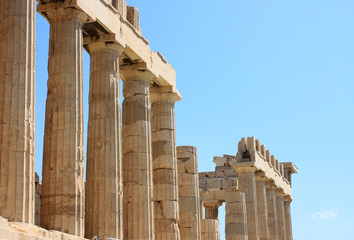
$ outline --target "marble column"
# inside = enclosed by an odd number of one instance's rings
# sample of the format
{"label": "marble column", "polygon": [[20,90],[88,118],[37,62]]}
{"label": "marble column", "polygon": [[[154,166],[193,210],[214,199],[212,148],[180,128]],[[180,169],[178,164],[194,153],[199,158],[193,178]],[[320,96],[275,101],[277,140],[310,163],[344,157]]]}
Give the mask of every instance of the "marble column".
{"label": "marble column", "polygon": [[291,199],[287,197],[285,197],[284,207],[285,213],[285,217],[287,240],[293,240],[292,228],[291,211],[290,205],[291,201]]}
{"label": "marble column", "polygon": [[260,173],[259,172],[256,176],[256,183],[257,199],[258,217],[259,237],[260,240],[269,240],[270,238],[269,234],[268,221],[268,209],[267,205],[266,186],[266,181],[267,179]]}
{"label": "marble column", "polygon": [[248,240],[259,240],[258,214],[257,197],[256,187],[255,174],[256,169],[252,167],[236,167],[235,170],[237,174],[239,186],[238,190],[245,193],[246,199],[247,218],[248,234]]}
{"label": "marble column", "polygon": [[83,69],[82,56],[83,44],[82,27],[87,18],[86,14],[78,10],[70,8],[59,8],[46,11],[50,24],[49,59],[48,64],[48,90],[46,108],[43,165],[43,181],[41,209],[41,226],[47,229],[59,231],[79,236],[84,236],[84,136],[83,95]]}
{"label": "marble column", "polygon": [[247,218],[246,205],[246,195],[242,192],[226,192],[226,205],[225,209],[226,213],[225,220],[225,230],[226,240],[248,240]]}
{"label": "marble column", "polygon": [[123,81],[123,92],[124,98],[123,107],[123,128],[122,133],[123,137],[122,141],[123,151],[123,205],[124,239],[129,240],[136,240],[141,239],[150,240],[154,240],[154,227],[153,194],[152,163],[151,137],[150,106],[150,81],[153,77],[153,74],[147,70],[145,63],[139,63],[131,65],[121,66],[121,77]]}
{"label": "marble column", "polygon": [[268,223],[269,235],[271,240],[279,240],[278,228],[277,211],[276,195],[275,191],[276,188],[273,181],[268,181],[266,184],[267,207],[268,209]]}
{"label": "marble column", "polygon": [[180,234],[180,238],[184,240],[201,240],[201,234],[200,208],[199,189],[198,167],[197,154],[197,148],[190,146],[178,146],[177,149],[178,179],[179,187],[178,191],[179,195],[179,214],[180,218],[179,222]]}
{"label": "marble column", "polygon": [[150,89],[151,103],[152,154],[153,158],[153,172],[155,221],[155,239],[160,240],[171,239],[175,240],[180,239],[180,235],[178,225],[179,215],[178,194],[177,165],[175,127],[175,102],[180,100],[180,96],[174,91],[172,87],[154,87]]}
{"label": "marble column", "polygon": [[[201,240],[220,240],[219,223],[219,221],[215,219],[202,219],[201,222]],[[192,238],[187,238],[190,240],[192,240]]]}
{"label": "marble column", "polygon": [[35,157],[35,43],[35,0],[0,0],[0,117],[0,216],[12,221],[29,223],[34,224],[35,172],[34,167]]}
{"label": "marble column", "polygon": [[218,219],[218,211],[219,207],[223,204],[218,202],[214,204],[209,203],[205,203],[204,205],[205,213],[205,219]]}
{"label": "marble column", "polygon": [[278,189],[276,192],[276,198],[277,212],[278,228],[279,240],[287,240],[286,225],[285,213],[284,202],[284,197],[285,197],[284,193],[280,190]]}
{"label": "marble column", "polygon": [[90,56],[90,81],[89,104],[88,138],[87,149],[87,159],[85,219],[85,237],[90,239],[97,235],[101,239],[110,238],[119,239],[123,239],[123,200],[121,143],[121,120],[120,97],[119,62],[119,57],[125,49],[116,43],[107,43],[99,41],[88,45]]}

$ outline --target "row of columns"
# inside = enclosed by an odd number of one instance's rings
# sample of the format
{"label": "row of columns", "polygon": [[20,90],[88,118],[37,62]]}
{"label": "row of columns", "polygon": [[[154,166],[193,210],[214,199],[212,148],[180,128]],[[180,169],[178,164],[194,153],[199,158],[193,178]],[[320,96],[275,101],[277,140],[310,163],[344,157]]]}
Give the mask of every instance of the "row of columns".
{"label": "row of columns", "polygon": [[261,174],[263,173],[256,173],[256,169],[251,167],[242,168],[241,166],[235,169],[238,176],[239,186],[239,191],[245,193],[246,201],[247,217],[248,239],[251,240],[292,240],[292,231],[291,220],[290,205],[291,199],[285,196],[282,190],[277,188],[272,180],[271,182]]}
{"label": "row of columns", "polygon": [[[46,106],[43,165],[43,183],[41,199],[41,218],[40,223],[42,227],[88,238],[96,236],[100,238],[136,239],[179,239],[180,234],[177,223],[179,219],[177,169],[174,109],[174,104],[180,97],[168,87],[162,88],[154,87],[150,94],[150,83],[154,75],[147,70],[144,64],[135,64],[119,68],[119,59],[124,49],[116,43],[97,40],[87,46],[91,56],[89,106],[87,169],[87,180],[85,188],[84,163],[83,64],[82,58],[83,48],[82,26],[88,19],[86,14],[76,9],[60,7],[46,11],[50,26],[50,35],[48,69],[48,92]],[[0,135],[2,139],[0,146],[0,215],[11,221],[34,223],[34,153],[35,89],[34,84],[35,60],[35,0],[0,0],[0,69]],[[120,103],[119,72],[124,85],[123,90],[124,99],[121,116]],[[154,204],[156,209],[161,210],[161,215],[154,213]]]}

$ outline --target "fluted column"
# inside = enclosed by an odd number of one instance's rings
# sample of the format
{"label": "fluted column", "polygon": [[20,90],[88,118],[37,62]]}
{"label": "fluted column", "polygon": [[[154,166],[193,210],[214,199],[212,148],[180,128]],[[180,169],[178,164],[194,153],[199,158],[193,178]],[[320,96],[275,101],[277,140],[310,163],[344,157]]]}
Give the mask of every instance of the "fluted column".
{"label": "fluted column", "polygon": [[246,207],[246,198],[244,192],[226,192],[226,205],[225,209],[226,213],[225,220],[225,230],[226,240],[248,240],[247,216]]}
{"label": "fluted column", "polygon": [[255,172],[255,168],[249,167],[236,167],[235,170],[238,176],[238,180],[239,186],[238,190],[245,193],[246,199],[247,218],[248,234],[248,240],[259,240],[258,216],[257,195],[256,189]]}
{"label": "fluted column", "polygon": [[259,172],[256,176],[256,183],[257,199],[258,217],[259,237],[260,240],[268,240],[270,239],[269,235],[268,220],[268,209],[267,205],[266,186],[266,178],[260,173]]}
{"label": "fluted column", "polygon": [[[201,240],[219,240],[220,238],[219,225],[219,221],[216,219],[202,219],[201,222]],[[190,239],[192,240],[192,238],[187,238]]]}
{"label": "fluted column", "polygon": [[219,207],[223,204],[218,202],[216,203],[206,203],[204,204],[205,214],[205,219],[218,219],[218,211]]}
{"label": "fluted column", "polygon": [[175,130],[175,102],[180,100],[180,96],[170,87],[155,87],[150,89],[151,105],[152,146],[153,166],[154,201],[155,215],[155,239],[158,240],[180,240],[180,235],[178,225],[179,216],[178,195],[177,164]]}
{"label": "fluted column", "polygon": [[43,181],[41,209],[41,226],[47,229],[59,231],[79,236],[84,236],[84,151],[83,92],[82,49],[82,25],[88,18],[83,12],[70,8],[59,8],[46,11],[50,24],[50,36],[48,70],[49,77],[48,82],[48,92],[46,106],[46,112],[43,161]]}
{"label": "fluted column", "polygon": [[35,152],[35,145],[34,141],[35,137],[35,0],[0,0],[0,117],[0,215],[10,221],[14,221],[30,223],[34,223],[35,172],[34,170]]}
{"label": "fluted column", "polygon": [[179,223],[180,233],[181,239],[186,240],[201,240],[201,234],[200,208],[199,189],[198,167],[197,154],[197,149],[192,146],[177,146],[178,172],[178,179],[179,187],[178,191],[179,195],[179,202],[180,218]]}
{"label": "fluted column", "polygon": [[276,195],[275,191],[276,187],[272,181],[270,181],[266,183],[267,206],[268,210],[268,226],[270,238],[272,240],[279,240],[278,228],[277,211]]}
{"label": "fluted column", "polygon": [[287,240],[293,240],[292,228],[291,211],[290,205],[291,201],[291,199],[286,197],[285,200],[284,204],[285,212],[285,217]]}
{"label": "fluted column", "polygon": [[152,73],[147,70],[144,64],[140,63],[121,67],[121,77],[124,83],[123,88],[124,101],[123,104],[123,166],[123,205],[124,239],[129,240],[136,240],[141,239],[150,240],[154,240],[153,190],[152,167],[151,138],[150,108],[149,91],[150,81],[153,77]]}
{"label": "fluted column", "polygon": [[97,42],[88,45],[91,58],[90,73],[89,112],[87,154],[87,159],[85,219],[85,237],[90,239],[97,235],[101,239],[110,238],[123,239],[123,193],[121,163],[121,120],[120,97],[119,64],[119,57],[125,49],[119,45],[114,43]]}
{"label": "fluted column", "polygon": [[279,240],[287,240],[286,225],[285,214],[284,203],[284,199],[285,195],[284,194],[281,190],[277,190],[276,193],[276,198],[277,212],[278,228]]}

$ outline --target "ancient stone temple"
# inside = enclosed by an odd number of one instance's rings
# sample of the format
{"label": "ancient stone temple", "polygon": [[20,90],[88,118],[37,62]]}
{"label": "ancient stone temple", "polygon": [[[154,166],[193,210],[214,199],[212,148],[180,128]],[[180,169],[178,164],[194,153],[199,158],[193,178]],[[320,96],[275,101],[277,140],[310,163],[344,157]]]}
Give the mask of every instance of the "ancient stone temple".
{"label": "ancient stone temple", "polygon": [[[182,98],[176,87],[176,72],[160,53],[151,51],[147,40],[142,36],[137,8],[128,6],[124,0],[38,0],[37,8],[34,0],[0,0],[0,200],[0,239],[42,240],[55,239],[73,240],[96,239],[156,240],[211,240],[220,238],[218,207],[226,202],[226,239],[275,240],[292,240],[290,203],[292,199],[291,192],[291,175],[298,172],[293,163],[281,163],[253,137],[240,139],[237,154],[233,156],[214,157],[215,172],[198,173],[197,149],[192,146],[176,146],[175,115],[175,103]],[[50,23],[47,94],[45,121],[42,182],[34,169],[35,151],[35,11],[39,12]],[[89,119],[87,129],[87,165],[84,164],[83,77],[83,51],[88,51],[90,59]],[[119,95],[123,87],[123,96]]]}

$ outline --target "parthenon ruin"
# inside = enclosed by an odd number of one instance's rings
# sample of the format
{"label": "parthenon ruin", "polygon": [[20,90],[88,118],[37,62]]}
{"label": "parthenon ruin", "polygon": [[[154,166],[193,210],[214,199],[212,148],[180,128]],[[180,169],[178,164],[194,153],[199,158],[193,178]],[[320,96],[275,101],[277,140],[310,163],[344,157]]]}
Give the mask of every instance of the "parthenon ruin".
{"label": "parthenon ruin", "polygon": [[[150,50],[149,43],[143,36],[139,24],[138,9],[128,6],[125,0],[37,0],[38,6],[34,0],[0,0],[0,229],[0,239],[46,240],[51,239],[79,240],[89,239],[163,240],[168,239],[195,240],[216,240],[220,238],[218,216],[218,207],[226,203],[225,231],[227,240],[293,240],[290,206],[291,198],[291,175],[298,172],[296,166],[289,162],[280,162],[254,137],[240,139],[236,156],[214,157],[215,171],[198,173],[197,149],[192,146],[176,146],[175,115],[175,103],[182,98],[176,87],[176,72],[161,54]],[[45,123],[42,182],[35,172],[35,13],[36,9],[50,24],[47,94]],[[83,76],[83,49],[90,54],[89,120],[88,125],[86,170],[84,163]],[[123,103],[120,107],[120,78],[123,82]]]}

